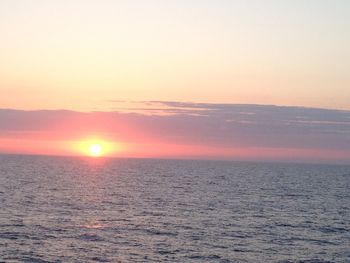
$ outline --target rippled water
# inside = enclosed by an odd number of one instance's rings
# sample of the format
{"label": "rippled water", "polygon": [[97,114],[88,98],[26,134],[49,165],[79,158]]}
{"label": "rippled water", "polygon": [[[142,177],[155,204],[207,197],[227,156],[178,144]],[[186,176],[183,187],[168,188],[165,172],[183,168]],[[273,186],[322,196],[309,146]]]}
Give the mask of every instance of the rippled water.
{"label": "rippled water", "polygon": [[238,163],[232,162],[123,159],[113,160],[1,155],[0,160],[0,261],[9,262],[350,262],[350,166],[343,166]]}

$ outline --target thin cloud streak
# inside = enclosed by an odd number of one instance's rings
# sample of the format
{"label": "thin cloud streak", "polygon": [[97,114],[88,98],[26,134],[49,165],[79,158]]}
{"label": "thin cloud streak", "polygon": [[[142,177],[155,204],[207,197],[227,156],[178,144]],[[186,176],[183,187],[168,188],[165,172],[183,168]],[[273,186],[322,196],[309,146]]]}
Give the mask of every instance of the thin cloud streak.
{"label": "thin cloud streak", "polygon": [[[350,161],[350,111],[266,105],[231,104],[220,104],[160,101],[139,102],[135,107],[129,105],[123,109],[122,102],[115,102],[120,110],[107,112],[80,112],[59,110],[55,111],[27,111],[4,109],[0,110],[0,139],[23,140],[75,141],[91,135],[96,135],[107,139],[137,146],[146,144],[161,145],[165,156],[171,156],[175,145],[191,150],[183,154],[188,157],[233,158],[241,156],[245,150],[244,158],[255,157],[262,159],[266,156],[270,159],[277,159],[281,158],[286,160],[298,158],[307,161],[315,157],[327,160],[336,158],[342,161]],[[174,156],[181,157],[181,148],[178,148]],[[157,156],[162,156],[162,150],[157,149]],[[152,148],[144,150],[152,153]],[[4,147],[0,147],[0,151],[4,151]]]}

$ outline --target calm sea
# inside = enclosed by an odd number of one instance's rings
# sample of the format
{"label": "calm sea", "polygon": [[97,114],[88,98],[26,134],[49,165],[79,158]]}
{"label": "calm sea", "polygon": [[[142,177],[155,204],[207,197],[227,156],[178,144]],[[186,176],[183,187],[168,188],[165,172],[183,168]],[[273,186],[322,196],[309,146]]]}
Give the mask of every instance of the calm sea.
{"label": "calm sea", "polygon": [[124,159],[96,159],[0,155],[0,262],[7,262],[301,262],[350,262],[350,166],[278,164],[265,164],[213,161],[191,161]]}

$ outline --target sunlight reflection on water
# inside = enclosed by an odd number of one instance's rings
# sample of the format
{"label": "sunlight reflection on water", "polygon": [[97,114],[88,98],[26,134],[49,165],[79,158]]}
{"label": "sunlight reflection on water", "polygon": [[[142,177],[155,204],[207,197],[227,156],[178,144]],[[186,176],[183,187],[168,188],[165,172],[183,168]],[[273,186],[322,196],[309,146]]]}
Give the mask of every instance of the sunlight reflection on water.
{"label": "sunlight reflection on water", "polygon": [[124,159],[97,159],[21,156],[0,155],[0,259],[6,261],[25,262],[99,262],[296,262],[306,260],[313,262],[350,262],[350,229],[350,166],[343,166],[241,163],[213,161],[192,161]]}
{"label": "sunlight reflection on water", "polygon": [[97,222],[90,222],[92,223],[85,224],[84,227],[90,229],[98,229],[103,228],[106,226],[104,225],[103,225]]}

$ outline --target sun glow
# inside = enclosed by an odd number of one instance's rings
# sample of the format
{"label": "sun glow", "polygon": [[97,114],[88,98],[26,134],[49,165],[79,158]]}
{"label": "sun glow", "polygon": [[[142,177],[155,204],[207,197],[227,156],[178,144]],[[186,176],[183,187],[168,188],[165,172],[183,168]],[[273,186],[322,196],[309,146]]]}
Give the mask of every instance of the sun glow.
{"label": "sun glow", "polygon": [[119,142],[111,141],[99,138],[87,138],[79,141],[72,142],[70,147],[72,151],[74,151],[77,155],[93,157],[110,157],[118,155],[122,150],[123,148],[122,144]]}
{"label": "sun glow", "polygon": [[101,156],[103,151],[101,150],[103,150],[101,145],[97,143],[95,143],[90,145],[88,150],[90,155],[90,156],[97,157]]}

